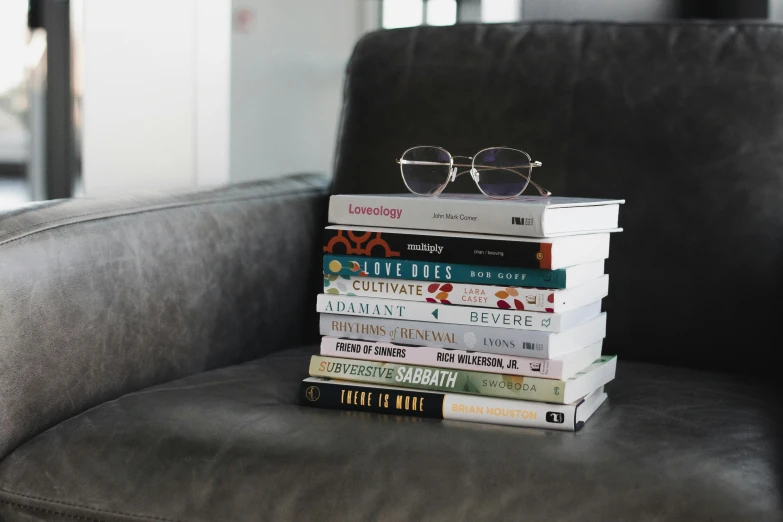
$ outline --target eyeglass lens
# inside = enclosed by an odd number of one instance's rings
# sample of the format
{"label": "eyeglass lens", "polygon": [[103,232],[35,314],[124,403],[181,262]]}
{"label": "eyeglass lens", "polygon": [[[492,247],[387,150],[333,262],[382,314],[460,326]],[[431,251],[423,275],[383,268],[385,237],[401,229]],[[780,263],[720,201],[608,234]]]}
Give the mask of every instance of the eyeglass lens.
{"label": "eyeglass lens", "polygon": [[512,197],[521,193],[526,187],[530,179],[531,169],[530,158],[522,151],[506,148],[490,148],[479,152],[474,158],[473,166],[477,174],[476,182],[479,187],[488,197]]}
{"label": "eyeglass lens", "polygon": [[425,195],[432,195],[438,193],[447,182],[450,174],[451,156],[447,151],[437,147],[423,146],[409,149],[402,156],[400,165],[403,178],[409,189],[416,194]]}

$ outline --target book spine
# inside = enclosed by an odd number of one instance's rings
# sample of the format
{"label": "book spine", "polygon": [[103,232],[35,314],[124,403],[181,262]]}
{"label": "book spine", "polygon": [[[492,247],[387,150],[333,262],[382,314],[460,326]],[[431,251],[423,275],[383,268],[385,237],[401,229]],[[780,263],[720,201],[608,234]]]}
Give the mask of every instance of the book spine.
{"label": "book spine", "polygon": [[475,371],[483,371],[513,375],[562,379],[564,367],[562,360],[546,360],[476,352],[460,351],[429,347],[414,347],[384,343],[346,340],[329,337],[323,337],[321,344],[321,355],[326,356],[375,361],[389,362]]}
{"label": "book spine", "polygon": [[350,255],[381,258],[401,258],[410,260],[493,266],[513,266],[523,268],[551,269],[552,264],[552,243],[509,241],[499,239],[442,236],[426,234],[412,234],[401,232],[356,230],[350,229],[334,229],[326,228],[324,235],[323,253],[337,255]]}
{"label": "book spine", "polygon": [[309,370],[311,376],[404,387],[446,392],[465,393],[496,397],[544,402],[563,403],[565,381],[560,380],[536,378],[470,371],[371,361],[362,361],[313,355],[311,359]]}
{"label": "book spine", "polygon": [[307,379],[301,382],[299,393],[299,401],[301,405],[332,409],[338,409],[388,414],[399,414],[420,417],[443,419],[443,401],[446,394],[414,390],[402,390],[375,386],[359,385],[354,385],[348,382],[331,382],[319,379]]}
{"label": "book spine", "polygon": [[470,351],[475,350],[485,352],[545,359],[550,359],[550,338],[556,334],[546,332],[526,330],[517,330],[414,321],[405,321],[359,317],[321,313],[320,318],[320,335],[352,339],[400,343],[404,344],[437,347]]}
{"label": "book spine", "polygon": [[504,268],[394,259],[366,258],[358,256],[343,256],[325,255],[323,262],[323,273],[347,276],[365,276],[397,279],[438,281],[442,282],[473,283],[495,285],[521,285],[527,287],[549,288],[558,289],[566,288],[566,269],[550,270],[515,268]]}
{"label": "book spine", "polygon": [[318,408],[379,413],[438,419],[455,420],[522,427],[553,429],[564,431],[574,431],[577,405],[560,405],[447,393],[426,392],[369,385],[355,385],[347,382],[307,379],[300,384],[299,401],[301,405]]}
{"label": "book spine", "polygon": [[476,325],[503,328],[560,332],[563,328],[562,319],[563,313],[554,314],[508,310],[446,306],[430,303],[326,294],[318,294],[317,299],[317,312],[418,321],[427,321],[468,325]]}
{"label": "book spine", "polygon": [[533,288],[480,285],[458,283],[424,282],[354,276],[339,276],[335,274],[324,275],[324,293],[330,294],[395,299],[463,306],[473,306],[503,309],[512,309],[550,313],[554,313],[560,290],[548,290]]}
{"label": "book spine", "polygon": [[546,205],[494,205],[489,201],[453,200],[434,198],[389,198],[385,204],[377,198],[368,198],[360,195],[331,196],[329,207],[329,222],[334,224],[451,231],[458,232],[532,237],[543,238],[543,223]]}

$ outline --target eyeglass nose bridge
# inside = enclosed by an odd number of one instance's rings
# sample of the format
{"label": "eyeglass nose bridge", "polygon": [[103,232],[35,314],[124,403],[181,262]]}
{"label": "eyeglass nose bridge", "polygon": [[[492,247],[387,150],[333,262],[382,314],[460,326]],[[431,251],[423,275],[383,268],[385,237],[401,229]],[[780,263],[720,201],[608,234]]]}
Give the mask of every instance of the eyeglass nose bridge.
{"label": "eyeglass nose bridge", "polygon": [[468,173],[470,174],[472,179],[478,182],[480,177],[479,172],[474,168],[470,168],[469,170],[459,171],[458,167],[454,166],[451,170],[449,175],[448,182],[454,182],[458,176]]}

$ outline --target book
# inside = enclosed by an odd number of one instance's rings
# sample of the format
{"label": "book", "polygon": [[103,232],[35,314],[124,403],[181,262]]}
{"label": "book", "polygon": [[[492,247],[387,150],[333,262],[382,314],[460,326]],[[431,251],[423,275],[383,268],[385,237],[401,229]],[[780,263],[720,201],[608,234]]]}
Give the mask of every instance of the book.
{"label": "book", "polygon": [[567,380],[549,379],[453,369],[443,369],[423,366],[329,357],[312,355],[309,370],[310,376],[414,388],[536,401],[566,404],[583,397],[612,380],[615,374],[616,356],[603,356]]}
{"label": "book", "polygon": [[388,342],[418,346],[427,346],[546,359],[550,359],[571,353],[603,339],[606,334],[606,313],[561,333],[436,323],[327,314],[321,313],[319,323],[321,335],[351,339]]}
{"label": "book", "polygon": [[345,276],[376,277],[411,280],[424,280],[444,282],[533,287],[557,289],[573,288],[604,274],[604,261],[602,260],[555,270],[546,270],[531,268],[517,268],[480,266],[381,258],[370,258],[358,256],[345,256],[325,255],[323,261],[323,273]]}
{"label": "book", "polygon": [[559,379],[567,379],[588,366],[601,356],[602,340],[556,359],[546,360],[534,358],[430,347],[418,347],[379,342],[361,341],[328,337],[322,337],[320,355],[374,361],[393,362],[416,365],[458,369],[515,375]]}
{"label": "book", "polygon": [[601,313],[601,302],[598,301],[576,309],[558,313],[549,313],[467,307],[458,307],[431,303],[326,294],[318,294],[317,299],[317,312],[419,321],[486,326],[500,328],[524,329],[561,332],[595,317]]}
{"label": "book", "polygon": [[506,200],[493,200],[477,194],[457,195],[451,194],[434,197],[423,197],[411,194],[396,195],[333,195],[330,199],[328,218],[330,223],[336,224],[448,231],[532,237],[538,238],[612,231],[618,231],[619,206],[625,200],[582,198],[523,196]]}
{"label": "book", "polygon": [[330,274],[324,276],[324,293],[328,294],[396,299],[453,305],[522,310],[551,313],[562,312],[581,307],[606,297],[608,293],[608,275],[604,275],[573,288],[553,290],[522,287],[511,287],[443,282],[427,282],[356,276],[341,276]]}
{"label": "book", "polygon": [[557,269],[608,258],[610,233],[600,233],[542,239],[489,235],[425,231],[419,230],[347,226],[327,226],[324,232],[323,253],[337,255],[352,255],[379,258],[398,258],[411,260],[486,266],[510,266],[522,268]]}
{"label": "book", "polygon": [[371,385],[321,378],[310,377],[303,380],[299,389],[299,401],[301,405],[318,408],[367,412],[504,425],[521,427],[540,428],[568,431],[578,431],[606,399],[607,395],[602,386],[584,397],[569,404],[560,405],[528,401],[416,390],[390,386]]}

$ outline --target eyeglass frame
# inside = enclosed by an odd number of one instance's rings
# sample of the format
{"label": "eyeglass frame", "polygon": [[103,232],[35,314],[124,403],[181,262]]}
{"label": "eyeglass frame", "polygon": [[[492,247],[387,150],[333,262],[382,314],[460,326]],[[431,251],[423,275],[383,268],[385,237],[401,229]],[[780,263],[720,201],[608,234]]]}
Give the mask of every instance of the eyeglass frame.
{"label": "eyeglass frame", "polygon": [[[531,183],[536,188],[541,196],[545,197],[552,196],[551,192],[532,180],[532,168],[542,167],[542,163],[534,160],[524,151],[510,147],[498,146],[488,147],[480,150],[473,156],[452,155],[450,152],[438,146],[419,146],[410,147],[403,152],[402,157],[414,149],[427,147],[441,150],[449,156],[449,175],[441,187],[434,194],[421,194],[414,191],[408,184],[402,169],[404,165],[447,165],[446,163],[438,162],[396,159],[396,163],[400,165],[400,171],[404,183],[410,192],[419,196],[430,197],[436,196],[444,191],[449,182],[454,182],[456,178],[469,172],[477,187],[485,196],[491,199],[512,199],[521,195]],[[492,196],[486,193],[481,187],[476,177],[478,173],[475,166],[475,157],[490,149],[506,149],[524,154],[529,160],[530,165],[526,167],[530,172],[527,176],[508,167],[495,167],[500,170],[508,170],[526,179],[527,182],[520,192],[514,195],[502,197]],[[454,158],[461,158],[471,159],[471,165],[459,164],[454,164]],[[457,167],[469,167],[469,170],[457,172]],[[481,168],[493,168],[488,165]]]}

